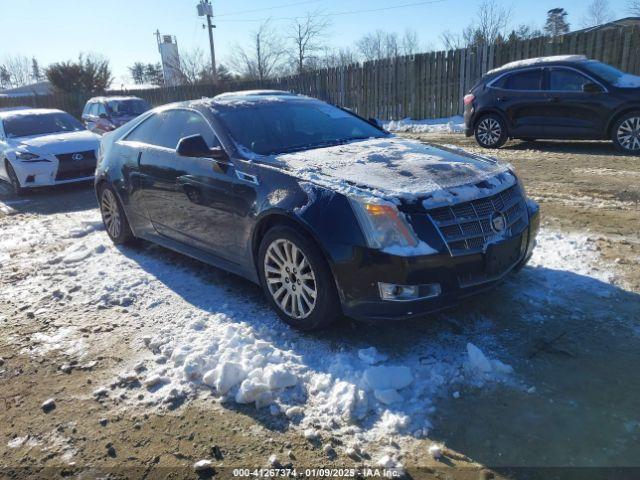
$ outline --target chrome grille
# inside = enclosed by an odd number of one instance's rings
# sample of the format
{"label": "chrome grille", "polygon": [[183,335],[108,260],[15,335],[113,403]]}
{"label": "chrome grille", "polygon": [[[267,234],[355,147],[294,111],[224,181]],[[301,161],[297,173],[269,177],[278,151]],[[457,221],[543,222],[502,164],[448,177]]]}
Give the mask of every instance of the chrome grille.
{"label": "chrome grille", "polygon": [[[428,212],[431,218],[447,244],[452,255],[460,255],[484,251],[489,243],[498,239],[511,237],[521,232],[527,226],[527,215],[525,202],[516,185],[492,196],[437,209]],[[497,235],[491,227],[491,216],[495,211],[504,215],[507,225],[505,231]]]}

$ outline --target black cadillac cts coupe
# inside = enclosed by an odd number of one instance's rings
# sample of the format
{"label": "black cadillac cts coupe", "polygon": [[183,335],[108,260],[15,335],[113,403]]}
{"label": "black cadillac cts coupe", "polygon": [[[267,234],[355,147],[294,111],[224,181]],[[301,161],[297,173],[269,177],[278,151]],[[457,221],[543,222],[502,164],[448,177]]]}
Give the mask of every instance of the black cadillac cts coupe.
{"label": "black cadillac cts coupe", "polygon": [[261,285],[274,309],[291,326],[305,330],[326,326],[342,315],[365,320],[392,320],[417,316],[452,305],[466,297],[489,288],[530,259],[539,225],[539,206],[528,198],[511,168],[486,157],[398,138],[348,111],[305,96],[275,91],[247,91],[220,95],[214,98],[169,105],[152,110],[104,137],[99,155],[95,186],[106,230],[115,244],[143,238],[240,275]]}

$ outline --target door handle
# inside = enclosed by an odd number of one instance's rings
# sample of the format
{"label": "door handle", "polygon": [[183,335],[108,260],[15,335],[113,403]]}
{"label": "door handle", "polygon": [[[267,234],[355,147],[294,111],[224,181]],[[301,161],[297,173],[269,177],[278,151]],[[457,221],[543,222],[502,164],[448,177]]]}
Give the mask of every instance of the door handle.
{"label": "door handle", "polygon": [[499,102],[500,102],[508,100],[508,97],[504,96],[500,96],[502,97],[498,97],[495,99]]}
{"label": "door handle", "polygon": [[560,102],[560,97],[555,96],[553,97],[548,98],[548,102]]}

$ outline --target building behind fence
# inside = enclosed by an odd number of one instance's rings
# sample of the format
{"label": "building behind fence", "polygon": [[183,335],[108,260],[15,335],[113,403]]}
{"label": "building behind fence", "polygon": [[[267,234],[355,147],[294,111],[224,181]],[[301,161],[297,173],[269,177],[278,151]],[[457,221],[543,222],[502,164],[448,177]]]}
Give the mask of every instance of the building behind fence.
{"label": "building behind fence", "polygon": [[[227,84],[222,88],[211,85],[188,85],[136,91],[132,93],[147,100],[154,106],[177,101],[213,96],[224,91],[259,88],[281,89],[304,94],[350,108],[362,116],[392,120],[409,117],[419,119],[446,117],[462,113],[462,97],[485,72],[511,61],[541,56],[568,54],[580,54],[605,62],[632,74],[640,74],[640,26],[627,26],[620,28],[578,32],[555,38],[542,37],[493,45],[446,51],[432,52],[306,72],[301,74],[268,80],[264,82],[243,81]],[[17,98],[0,98],[0,107],[22,105],[63,109],[79,117],[88,96],[79,94],[56,94]]]}

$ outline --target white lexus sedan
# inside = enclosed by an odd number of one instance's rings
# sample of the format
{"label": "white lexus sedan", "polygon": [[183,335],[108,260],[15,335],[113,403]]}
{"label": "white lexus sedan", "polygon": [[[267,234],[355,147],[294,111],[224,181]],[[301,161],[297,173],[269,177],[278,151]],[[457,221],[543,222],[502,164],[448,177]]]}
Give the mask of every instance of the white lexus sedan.
{"label": "white lexus sedan", "polygon": [[101,137],[89,131],[77,120],[69,114],[60,110],[48,109],[21,109],[0,111],[0,179],[9,182],[18,195],[31,188],[91,180],[95,175],[97,153]]}

